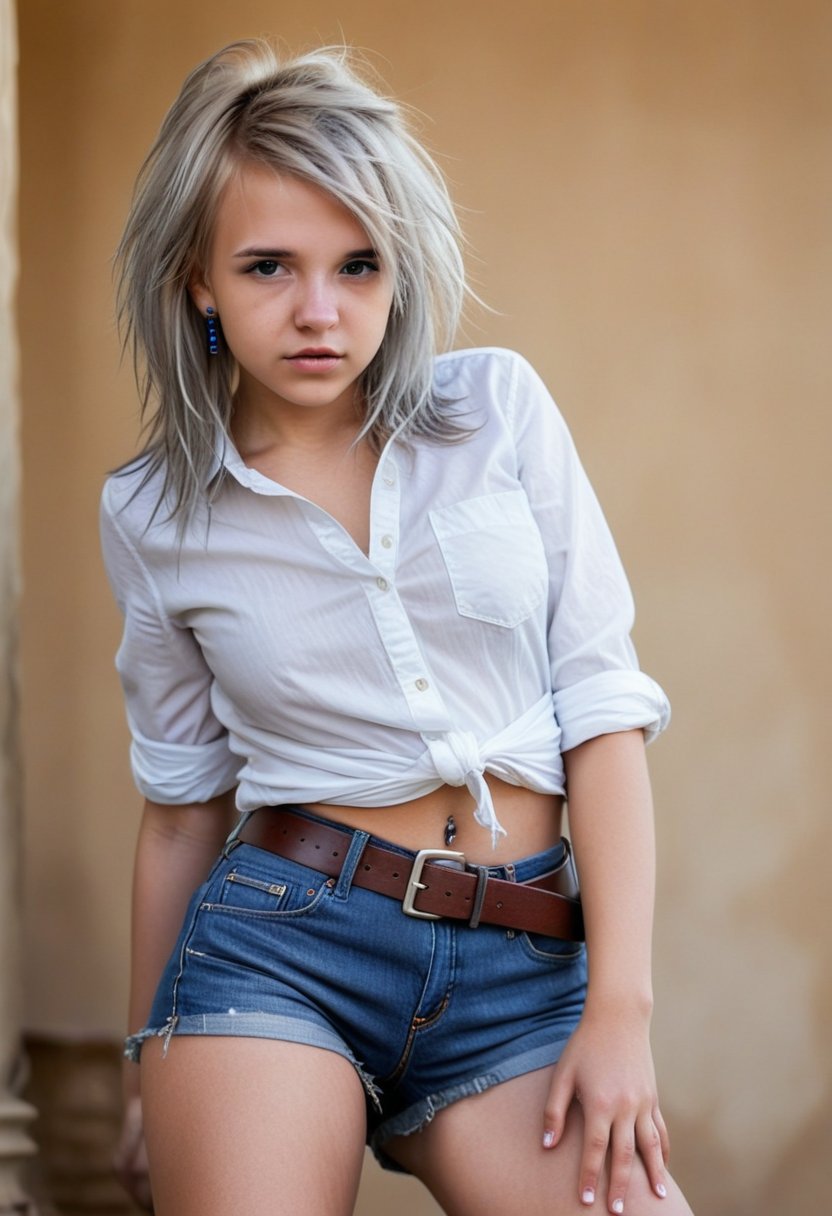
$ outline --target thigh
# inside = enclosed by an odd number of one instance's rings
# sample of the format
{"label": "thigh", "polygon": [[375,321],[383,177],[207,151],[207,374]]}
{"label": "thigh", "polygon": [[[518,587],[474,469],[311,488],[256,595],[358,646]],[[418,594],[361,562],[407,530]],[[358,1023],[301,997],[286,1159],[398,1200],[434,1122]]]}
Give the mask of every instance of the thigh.
{"label": "thigh", "polygon": [[[528,1073],[448,1106],[420,1132],[390,1140],[385,1146],[386,1153],[425,1183],[448,1216],[588,1216],[589,1212],[607,1213],[605,1176],[593,1208],[580,1204],[578,1188],[583,1126],[580,1107],[573,1103],[562,1142],[553,1150],[542,1149],[542,1113],[553,1071],[552,1067]],[[672,1179],[668,1179],[668,1196],[662,1200],[651,1192],[644,1168],[637,1161],[625,1204],[625,1216],[691,1216],[689,1207]]]}
{"label": "thigh", "polygon": [[337,1053],[308,1045],[265,1039],[183,1036],[171,1039],[166,1057],[158,1040],[146,1043],[142,1052],[142,1102],[156,1216],[274,1216],[283,1212],[298,1216],[349,1216],[353,1211],[363,1157],[366,1113],[363,1087],[351,1064]]}

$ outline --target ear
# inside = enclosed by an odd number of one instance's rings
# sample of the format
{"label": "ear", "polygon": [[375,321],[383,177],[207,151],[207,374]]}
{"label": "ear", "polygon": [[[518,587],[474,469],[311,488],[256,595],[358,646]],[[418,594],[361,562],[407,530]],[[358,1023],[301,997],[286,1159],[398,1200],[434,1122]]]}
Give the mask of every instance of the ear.
{"label": "ear", "polygon": [[197,309],[204,315],[209,307],[216,311],[216,303],[211,289],[202,271],[194,269],[188,282],[188,291]]}

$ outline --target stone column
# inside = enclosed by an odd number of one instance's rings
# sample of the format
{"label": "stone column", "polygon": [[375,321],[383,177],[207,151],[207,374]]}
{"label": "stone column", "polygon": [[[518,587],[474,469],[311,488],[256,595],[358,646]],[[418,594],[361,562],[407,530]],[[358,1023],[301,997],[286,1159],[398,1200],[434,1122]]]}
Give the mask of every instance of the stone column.
{"label": "stone column", "polygon": [[17,276],[16,205],[17,168],[16,91],[17,38],[13,0],[0,0],[0,1216],[34,1212],[21,1182],[22,1166],[35,1150],[25,1128],[36,1112],[16,1095],[20,1074],[21,994],[19,944],[20,918],[21,828],[20,765],[18,739],[17,623],[19,580],[18,515],[19,448],[17,431],[18,409],[18,357],[14,310],[14,290]]}

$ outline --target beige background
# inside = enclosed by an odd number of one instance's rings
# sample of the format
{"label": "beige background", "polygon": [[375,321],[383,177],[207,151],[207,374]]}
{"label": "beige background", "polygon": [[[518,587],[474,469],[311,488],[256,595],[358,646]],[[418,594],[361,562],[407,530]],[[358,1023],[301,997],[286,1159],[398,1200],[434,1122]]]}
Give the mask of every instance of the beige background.
{"label": "beige background", "polygon": [[[112,659],[120,629],[96,552],[96,504],[103,472],[131,453],[136,433],[135,395],[114,334],[109,264],[138,163],[187,68],[228,40],[260,32],[278,35],[293,49],[341,38],[367,49],[393,92],[431,116],[423,131],[451,177],[471,243],[470,265],[477,288],[499,313],[474,317],[462,342],[515,345],[539,367],[562,405],[616,533],[640,607],[636,638],[644,666],[666,686],[676,707],[673,729],[653,750],[661,871],[656,937],[657,1005],[654,1040],[677,1171],[698,1213],[815,1216],[829,1205],[830,1057],[828,706],[830,372],[832,4],[807,0],[516,0],[509,5],[423,0],[418,4],[244,0],[24,0],[20,5],[22,335],[24,496],[24,745],[27,829],[26,1024],[31,1029],[81,1035],[119,1033],[125,1000],[128,884],[139,802],[128,777],[125,730]],[[433,1212],[415,1184],[370,1176],[363,1211]]]}

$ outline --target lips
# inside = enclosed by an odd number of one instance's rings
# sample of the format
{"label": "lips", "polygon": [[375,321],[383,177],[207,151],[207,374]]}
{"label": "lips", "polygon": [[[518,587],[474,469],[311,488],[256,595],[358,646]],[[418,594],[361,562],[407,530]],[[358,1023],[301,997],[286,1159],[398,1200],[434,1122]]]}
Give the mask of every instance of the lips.
{"label": "lips", "polygon": [[332,370],[340,365],[343,355],[329,348],[305,348],[286,358],[289,363],[298,370],[308,372],[323,372]]}

